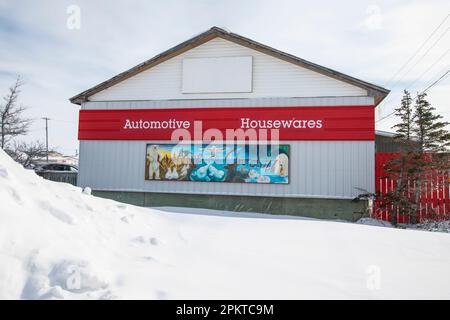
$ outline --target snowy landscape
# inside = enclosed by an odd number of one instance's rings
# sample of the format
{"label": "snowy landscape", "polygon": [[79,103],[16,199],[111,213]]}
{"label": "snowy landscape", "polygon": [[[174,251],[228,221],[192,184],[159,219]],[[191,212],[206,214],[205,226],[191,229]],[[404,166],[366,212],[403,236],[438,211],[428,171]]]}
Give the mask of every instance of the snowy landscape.
{"label": "snowy landscape", "polygon": [[450,299],[450,234],[446,233],[399,229],[350,223],[248,213],[248,214],[184,208],[141,208],[95,197],[75,186],[45,180],[16,163],[0,149],[0,299],[275,299],[393,299],[397,298],[418,299]]}

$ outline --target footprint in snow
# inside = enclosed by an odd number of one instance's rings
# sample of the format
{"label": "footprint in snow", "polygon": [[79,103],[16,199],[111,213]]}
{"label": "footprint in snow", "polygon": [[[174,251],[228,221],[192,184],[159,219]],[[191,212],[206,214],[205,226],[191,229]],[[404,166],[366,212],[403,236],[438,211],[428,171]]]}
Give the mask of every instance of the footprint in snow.
{"label": "footprint in snow", "polygon": [[75,221],[73,217],[62,210],[53,206],[49,202],[45,201],[41,201],[40,200],[39,205],[42,209],[46,211],[56,218],[63,222],[71,225],[75,224]]}
{"label": "footprint in snow", "polygon": [[23,202],[21,197],[19,193],[16,189],[13,188],[8,186],[8,189],[13,198],[20,204],[24,203]]}
{"label": "footprint in snow", "polygon": [[148,244],[156,246],[159,244],[158,239],[154,237],[148,237],[148,238],[144,236],[139,236],[131,240],[133,241],[133,242],[141,244]]}
{"label": "footprint in snow", "polygon": [[120,218],[121,221],[126,223],[130,223],[133,220],[134,216],[135,215],[126,215],[128,216],[124,216]]}
{"label": "footprint in snow", "polygon": [[147,261],[156,261],[156,259],[151,256],[144,256],[141,258]]}
{"label": "footprint in snow", "polygon": [[0,177],[4,178],[8,178],[8,172],[5,168],[1,167],[0,168]]}
{"label": "footprint in snow", "polygon": [[127,205],[125,204],[118,204],[117,207],[118,209],[122,209],[123,210],[127,209]]}

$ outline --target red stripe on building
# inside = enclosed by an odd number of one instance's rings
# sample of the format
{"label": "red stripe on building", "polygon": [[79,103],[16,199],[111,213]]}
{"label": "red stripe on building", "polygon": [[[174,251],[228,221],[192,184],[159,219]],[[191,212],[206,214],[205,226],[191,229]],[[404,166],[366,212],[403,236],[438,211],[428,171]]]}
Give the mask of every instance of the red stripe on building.
{"label": "red stripe on building", "polygon": [[[267,107],[211,108],[144,109],[110,110],[80,110],[78,140],[171,140],[172,132],[185,121],[189,123],[189,127],[182,126],[180,127],[191,134],[194,140],[194,121],[201,121],[203,133],[209,129],[218,129],[226,138],[226,129],[253,129],[250,124],[258,124],[255,129],[279,129],[279,140],[374,140],[374,106],[329,106],[325,107]],[[161,125],[167,125],[170,120],[172,125],[176,120],[175,127],[161,127]],[[259,125],[266,124],[265,128]],[[267,127],[271,123],[271,128]]]}

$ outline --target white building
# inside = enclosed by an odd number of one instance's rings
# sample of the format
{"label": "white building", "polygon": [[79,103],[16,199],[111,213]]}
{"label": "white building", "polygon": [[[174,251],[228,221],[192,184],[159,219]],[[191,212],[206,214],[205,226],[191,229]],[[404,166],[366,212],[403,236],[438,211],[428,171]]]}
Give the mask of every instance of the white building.
{"label": "white building", "polygon": [[[374,108],[390,93],[386,89],[315,64],[256,42],[248,38],[214,27],[209,30],[170,49],[70,99],[72,103],[81,105],[79,130],[80,150],[78,182],[80,186],[90,186],[98,195],[146,206],[173,205],[214,208],[241,211],[258,211],[353,219],[355,211],[360,211],[362,204],[349,201],[365,190],[374,192],[374,171],[375,139]],[[257,158],[257,165],[216,164],[205,161],[194,166],[193,159],[198,150],[190,148],[192,159],[183,164],[168,153],[176,142],[171,141],[173,132],[178,128],[192,135],[195,121],[202,121],[204,134],[209,128],[225,135],[226,129],[249,129],[244,125],[254,123],[257,129],[279,129],[282,158]],[[237,158],[239,152],[250,155],[248,147],[230,149],[223,148],[219,157]],[[205,149],[212,136],[207,134],[202,137]],[[279,168],[284,163],[287,168]]]}
{"label": "white building", "polygon": [[49,151],[48,156],[48,162],[46,157],[41,158],[34,161],[37,164],[54,163],[71,165],[78,166],[78,157],[76,156],[64,155],[58,152],[54,151]]}

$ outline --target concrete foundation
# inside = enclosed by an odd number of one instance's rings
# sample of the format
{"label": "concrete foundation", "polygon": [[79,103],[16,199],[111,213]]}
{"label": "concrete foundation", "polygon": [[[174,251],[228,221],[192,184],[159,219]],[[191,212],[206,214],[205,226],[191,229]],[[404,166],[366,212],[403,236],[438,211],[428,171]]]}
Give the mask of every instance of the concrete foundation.
{"label": "concrete foundation", "polygon": [[207,208],[209,209],[233,211],[238,212],[256,212],[274,214],[282,214],[309,217],[324,219],[340,219],[350,221],[356,221],[362,216],[367,205],[365,201],[354,202],[347,199],[292,198],[247,196],[213,195],[180,194],[170,193],[130,192],[106,191],[97,191],[93,190],[93,195],[139,206],[152,207],[170,206],[175,207]]}

